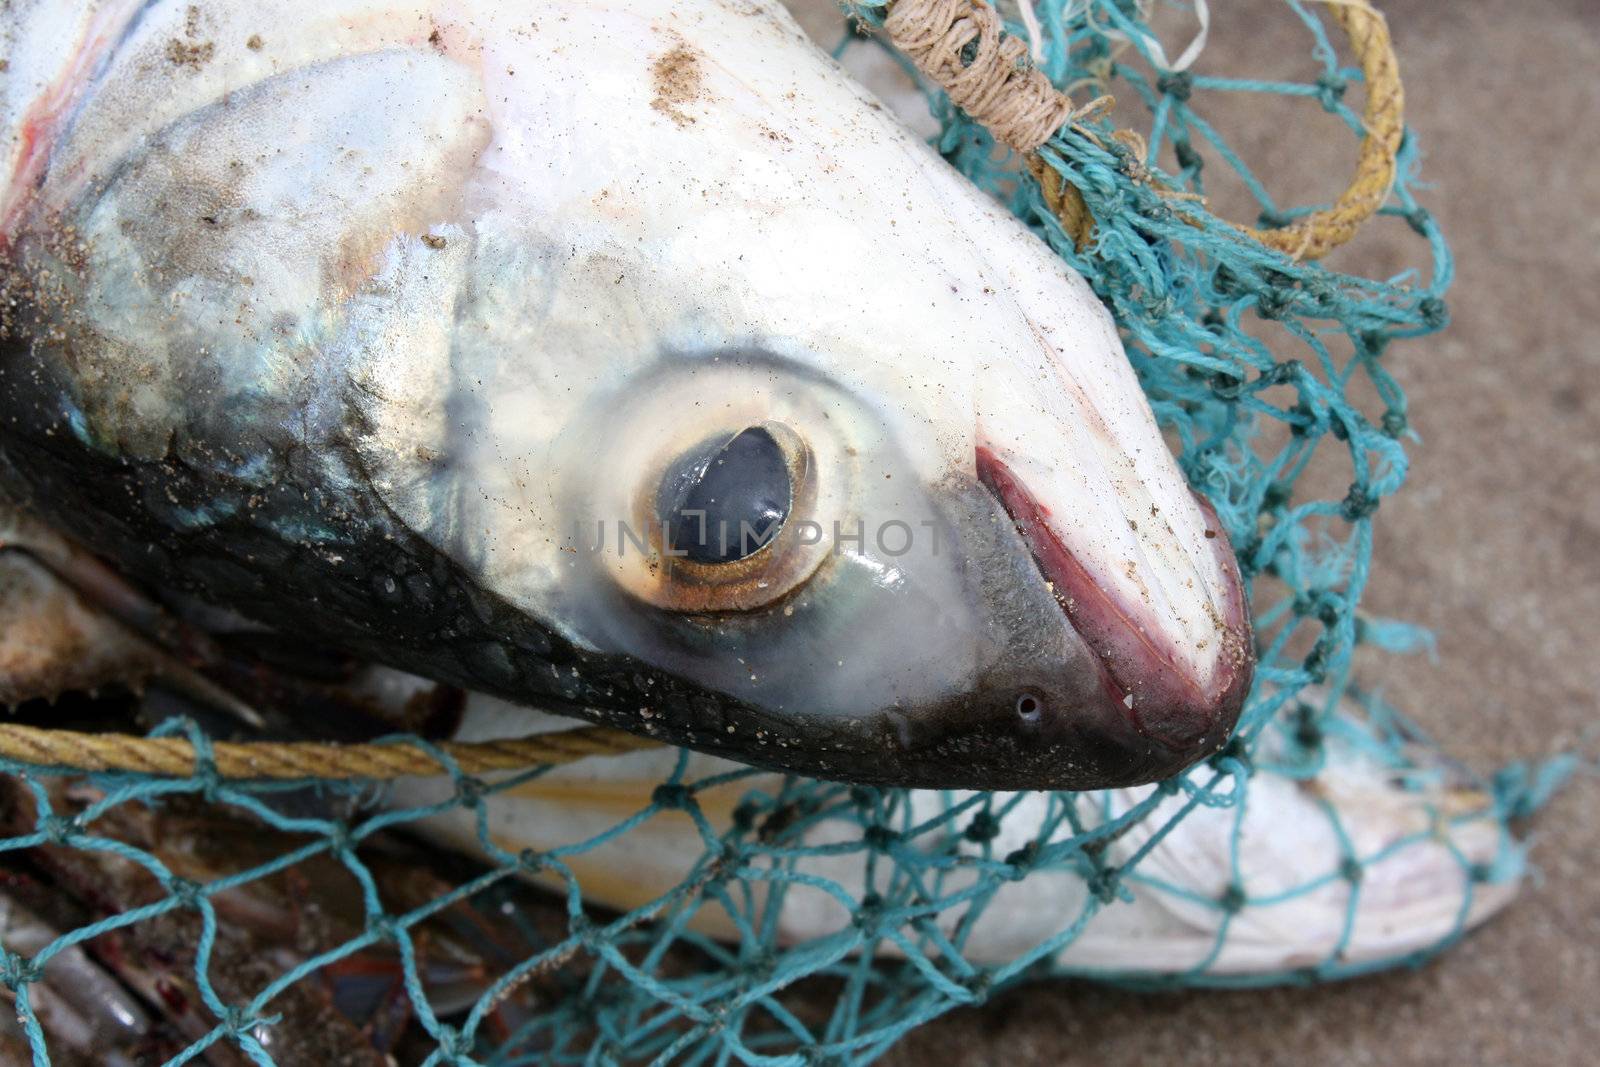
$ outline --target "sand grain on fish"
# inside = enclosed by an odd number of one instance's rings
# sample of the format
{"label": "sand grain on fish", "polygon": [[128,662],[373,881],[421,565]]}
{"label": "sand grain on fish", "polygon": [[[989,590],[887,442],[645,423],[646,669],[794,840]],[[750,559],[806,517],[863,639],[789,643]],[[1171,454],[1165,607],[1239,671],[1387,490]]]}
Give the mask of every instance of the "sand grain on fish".
{"label": "sand grain on fish", "polygon": [[651,104],[652,109],[668,117],[680,127],[686,127],[697,120],[683,109],[704,95],[700,55],[685,42],[680,40],[652,65],[652,83],[654,94]]}

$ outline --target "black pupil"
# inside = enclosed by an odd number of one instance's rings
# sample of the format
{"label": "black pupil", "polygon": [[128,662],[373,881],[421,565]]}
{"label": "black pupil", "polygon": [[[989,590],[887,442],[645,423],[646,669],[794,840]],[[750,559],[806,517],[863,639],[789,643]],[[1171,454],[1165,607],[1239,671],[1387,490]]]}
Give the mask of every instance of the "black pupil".
{"label": "black pupil", "polygon": [[754,426],[721,443],[714,442],[690,451],[666,471],[658,495],[658,508],[668,548],[699,564],[731,563],[751,556],[778,535],[791,507],[792,492],[789,471],[782,448],[767,430]]}

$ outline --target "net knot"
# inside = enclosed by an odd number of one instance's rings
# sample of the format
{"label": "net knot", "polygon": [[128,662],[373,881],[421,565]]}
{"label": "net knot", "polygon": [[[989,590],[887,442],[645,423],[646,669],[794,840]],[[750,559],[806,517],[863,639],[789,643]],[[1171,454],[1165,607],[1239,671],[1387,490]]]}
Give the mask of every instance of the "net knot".
{"label": "net knot", "polygon": [[662,783],[654,788],[652,792],[652,801],[653,805],[663,810],[675,810],[687,807],[692,794],[688,788],[680,783]]}
{"label": "net knot", "polygon": [[1348,522],[1354,522],[1369,517],[1378,510],[1381,501],[1361,483],[1352,484],[1340,507],[1341,516]]}
{"label": "net knot", "polygon": [[379,943],[392,943],[398,940],[399,927],[393,917],[380,913],[367,916],[366,931],[369,936]]}
{"label": "net knot", "polygon": [[1000,832],[1000,825],[988,811],[979,811],[972,819],[964,830],[963,835],[967,840],[976,843],[983,843],[994,839]]}
{"label": "net knot", "polygon": [[196,911],[205,897],[204,888],[198,883],[182,876],[172,876],[166,880],[165,887],[171,898],[182,908]]}
{"label": "net knot", "polygon": [[456,799],[461,806],[468,809],[476,809],[481,803],[484,795],[488,789],[488,785],[481,779],[468,775],[461,775],[456,782]]}
{"label": "net knot", "polygon": [[1020,881],[1032,868],[1037,856],[1038,847],[1036,843],[1031,841],[1006,856],[1004,862],[1010,870],[1003,873],[1011,881]]}
{"label": "net knot", "polygon": [[209,737],[198,741],[190,740],[195,749],[195,758],[192,778],[199,786],[200,797],[208,804],[216,804],[223,787],[222,780],[211,749]]}
{"label": "net knot", "polygon": [[1326,423],[1313,408],[1302,402],[1290,409],[1289,433],[1296,438],[1309,438],[1319,434],[1329,428]]}
{"label": "net knot", "polygon": [[980,1003],[986,1000],[994,985],[994,977],[992,972],[989,968],[977,967],[972,974],[958,980],[958,984],[962,986],[971,996],[973,1003]]}
{"label": "net knot", "polygon": [[1315,616],[1326,625],[1331,626],[1337,622],[1340,612],[1340,605],[1337,596],[1329,591],[1312,588],[1296,595],[1292,601],[1292,609],[1295,615],[1302,618]]}
{"label": "net knot", "polygon": [[1116,900],[1121,891],[1121,869],[1114,866],[1108,866],[1101,869],[1087,879],[1086,886],[1090,894],[1101,902],[1108,904]]}
{"label": "net knot", "polygon": [[1259,295],[1257,302],[1257,313],[1264,319],[1271,321],[1279,320],[1292,310],[1295,300],[1295,293],[1292,289],[1268,288]]}
{"label": "net knot", "polygon": [[887,853],[900,839],[900,834],[881,825],[867,826],[862,837],[869,849],[878,852]]}
{"label": "net knot", "polygon": [[1381,357],[1387,349],[1390,337],[1382,331],[1374,330],[1359,331],[1356,335],[1362,353],[1376,359]]}
{"label": "net knot", "polygon": [[1326,633],[1318,639],[1311,650],[1305,658],[1302,665],[1306,678],[1312,685],[1319,685],[1326,681],[1327,675],[1327,664],[1329,653],[1326,643]]}
{"label": "net knot", "polygon": [[1227,401],[1237,400],[1243,393],[1245,385],[1244,379],[1228,371],[1218,371],[1212,378],[1210,384],[1211,391],[1217,399]]}
{"label": "net knot", "polygon": [[325,837],[330,850],[334,856],[343,857],[349,855],[352,851],[354,840],[349,827],[343,821],[332,823],[325,832]]}
{"label": "net knot", "polygon": [[853,912],[851,919],[852,925],[859,929],[868,937],[876,936],[877,930],[882,921],[884,908],[884,902],[881,896],[874,892],[869,892],[862,897]]}
{"label": "net knot", "polygon": [[1181,102],[1185,102],[1189,100],[1193,90],[1193,76],[1187,71],[1168,72],[1160,76],[1157,82],[1157,88],[1161,93]]}
{"label": "net knot", "polygon": [[224,1031],[235,1039],[251,1036],[251,1031],[276,1023],[282,1018],[278,1015],[264,1017],[252,1015],[242,1007],[230,1005],[226,1007],[219,1020]]}
{"label": "net knot", "polygon": [[759,984],[768,981],[776,971],[777,965],[776,957],[771,951],[763,950],[756,953],[742,963],[740,968],[742,973]]}
{"label": "net knot", "polygon": [[1174,139],[1173,144],[1174,155],[1180,169],[1197,174],[1204,169],[1204,158],[1194,147],[1188,137]]}
{"label": "net knot", "polygon": [[709,850],[706,876],[707,884],[724,883],[736,874],[746,857],[746,849],[730,841],[723,840],[714,850]]}
{"label": "net knot", "polygon": [[19,991],[22,987],[39,981],[42,976],[43,968],[27,956],[0,948],[0,984],[14,992]]}
{"label": "net knot", "polygon": [[590,952],[598,954],[605,948],[605,940],[599,927],[586,915],[580,913],[569,915],[568,927],[570,934],[574,937]]}
{"label": "net knot", "polygon": [[435,1036],[440,1051],[445,1058],[444,1062],[452,1064],[468,1063],[473,1050],[474,1042],[454,1026],[441,1024]]}
{"label": "net knot", "polygon": [[1298,359],[1289,359],[1270,368],[1262,374],[1261,380],[1269,385],[1281,385],[1294,383],[1306,376],[1304,364]]}
{"label": "net knot", "polygon": [[1325,73],[1317,78],[1316,83],[1319,100],[1326,111],[1333,112],[1337,110],[1347,89],[1348,83],[1346,79],[1335,73]]}
{"label": "net knot", "polygon": [[1422,299],[1418,304],[1418,311],[1422,318],[1423,323],[1431,329],[1438,330],[1447,324],[1449,315],[1447,306],[1443,300],[1437,297],[1430,296]]}
{"label": "net knot", "polygon": [[1324,738],[1324,734],[1317,709],[1311,704],[1302,702],[1296,707],[1294,736],[1297,743],[1308,751],[1320,748]]}
{"label": "net knot", "polygon": [[39,820],[39,831],[49,843],[56,845],[68,844],[83,833],[84,829],[79,819],[75,817],[65,817],[50,813]]}

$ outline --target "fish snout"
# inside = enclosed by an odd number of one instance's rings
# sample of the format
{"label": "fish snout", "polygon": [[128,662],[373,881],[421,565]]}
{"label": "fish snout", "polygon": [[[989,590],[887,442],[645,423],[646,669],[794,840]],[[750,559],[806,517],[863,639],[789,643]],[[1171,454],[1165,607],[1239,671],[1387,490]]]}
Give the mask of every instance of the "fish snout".
{"label": "fish snout", "polygon": [[[1194,501],[1203,517],[1209,567],[1182,574],[1189,560],[1181,554],[1144,553],[1115,574],[1107,574],[1074,545],[1075,527],[1057,520],[1050,509],[994,450],[978,447],[977,476],[1011,520],[1084,655],[1072,693],[1056,694],[1046,681],[1037,697],[1019,696],[1018,717],[1050,742],[1072,737],[1091,777],[1108,786],[1153,780],[1178,771],[1218,749],[1232,731],[1250,687],[1255,663],[1247,597],[1231,547],[1210,504],[1196,494]],[[1183,625],[1170,590],[1197,593],[1205,626]],[[1170,566],[1175,556],[1178,574],[1147,573]],[[1148,593],[1151,588],[1169,590],[1166,598]]]}

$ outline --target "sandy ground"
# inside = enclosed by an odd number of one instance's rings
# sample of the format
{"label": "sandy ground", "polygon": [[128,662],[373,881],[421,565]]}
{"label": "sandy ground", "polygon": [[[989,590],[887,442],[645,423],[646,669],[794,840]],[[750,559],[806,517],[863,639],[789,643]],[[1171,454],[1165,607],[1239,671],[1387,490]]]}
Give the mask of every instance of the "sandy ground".
{"label": "sandy ground", "polygon": [[[1600,662],[1591,631],[1600,614],[1600,349],[1593,334],[1600,303],[1600,8],[1591,0],[1542,3],[1388,0],[1387,9],[1408,90],[1408,117],[1427,151],[1424,175],[1436,185],[1425,203],[1441,220],[1459,256],[1459,280],[1451,295],[1453,323],[1443,335],[1396,348],[1390,365],[1409,393],[1420,438],[1407,488],[1382,507],[1370,608],[1432,627],[1439,639],[1439,661],[1377,657],[1364,661],[1358,676],[1385,689],[1464,761],[1481,769],[1577,746],[1595,758]],[[1570,786],[1535,823],[1535,880],[1510,911],[1426,968],[1332,986],[1262,992],[1134,996],[1067,982],[1018,990],[979,1010],[951,1014],[913,1034],[886,1060],[893,1064],[1244,1064],[1573,1064],[1592,1061],[1600,1033],[1600,782],[1591,776]],[[1234,0],[1221,12],[1204,67],[1304,76],[1304,49],[1277,0]],[[1334,162],[1321,145],[1296,143],[1293,132],[1229,128],[1277,189],[1314,188]],[[1340,260],[1345,269],[1387,270],[1397,252],[1380,237]]]}

